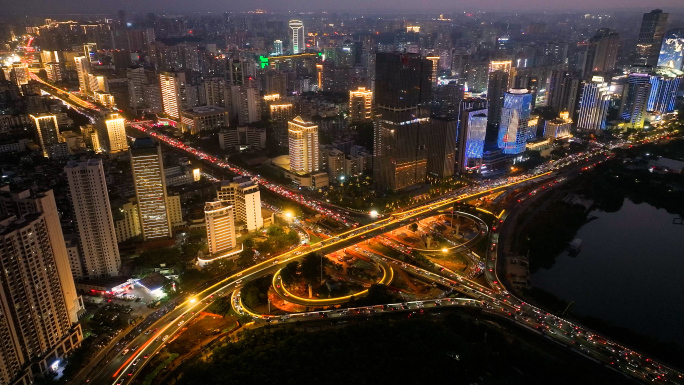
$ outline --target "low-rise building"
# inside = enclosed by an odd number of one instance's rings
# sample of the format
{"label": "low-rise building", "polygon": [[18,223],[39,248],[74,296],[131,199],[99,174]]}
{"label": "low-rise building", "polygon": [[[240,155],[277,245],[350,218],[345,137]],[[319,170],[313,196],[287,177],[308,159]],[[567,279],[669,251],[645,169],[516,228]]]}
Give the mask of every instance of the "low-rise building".
{"label": "low-rise building", "polygon": [[202,131],[223,128],[229,126],[229,114],[227,110],[221,107],[215,106],[200,106],[181,113],[181,130],[184,132],[189,132],[196,135]]}

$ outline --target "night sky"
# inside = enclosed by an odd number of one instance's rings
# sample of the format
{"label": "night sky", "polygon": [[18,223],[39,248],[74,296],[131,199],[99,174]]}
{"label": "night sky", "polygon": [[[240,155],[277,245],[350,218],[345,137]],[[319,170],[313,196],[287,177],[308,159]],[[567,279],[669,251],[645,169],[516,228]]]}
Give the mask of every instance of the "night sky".
{"label": "night sky", "polygon": [[232,0],[23,0],[4,0],[2,8],[9,13],[47,14],[88,13],[111,13],[123,8],[129,12],[168,12],[213,11],[220,12],[231,11],[242,12],[260,8],[269,11],[349,11],[412,11],[416,10],[445,12],[456,11],[499,11],[508,12],[518,10],[524,11],[537,10],[576,10],[589,11],[596,10],[613,11],[623,9],[627,10],[646,11],[655,8],[667,9],[671,11],[684,8],[684,2],[680,0],[558,0],[364,0],[254,0],[250,1]]}

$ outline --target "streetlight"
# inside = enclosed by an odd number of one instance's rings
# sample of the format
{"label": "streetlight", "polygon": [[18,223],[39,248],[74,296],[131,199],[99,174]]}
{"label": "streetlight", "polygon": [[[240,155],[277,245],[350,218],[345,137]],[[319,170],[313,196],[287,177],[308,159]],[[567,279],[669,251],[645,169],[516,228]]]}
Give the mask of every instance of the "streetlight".
{"label": "streetlight", "polygon": [[376,210],[372,210],[371,212],[370,210],[370,214],[371,218],[377,218],[378,216],[378,212]]}
{"label": "streetlight", "polygon": [[190,301],[190,303],[194,303],[198,300],[196,298],[192,298],[188,301]]}
{"label": "streetlight", "polygon": [[448,251],[448,250],[445,246],[443,249],[442,247],[442,252],[445,253],[449,252]]}

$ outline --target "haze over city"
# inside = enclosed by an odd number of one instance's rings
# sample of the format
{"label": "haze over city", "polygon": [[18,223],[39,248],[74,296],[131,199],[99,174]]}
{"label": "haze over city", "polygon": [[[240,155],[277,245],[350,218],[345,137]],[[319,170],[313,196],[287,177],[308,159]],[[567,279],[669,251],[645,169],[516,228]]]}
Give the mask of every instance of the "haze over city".
{"label": "haze over city", "polygon": [[684,384],[684,310],[681,306],[684,235],[684,7],[680,0],[636,1],[483,0],[478,2],[341,1],[142,1],[32,0],[3,4],[0,29],[0,385],[384,384]]}

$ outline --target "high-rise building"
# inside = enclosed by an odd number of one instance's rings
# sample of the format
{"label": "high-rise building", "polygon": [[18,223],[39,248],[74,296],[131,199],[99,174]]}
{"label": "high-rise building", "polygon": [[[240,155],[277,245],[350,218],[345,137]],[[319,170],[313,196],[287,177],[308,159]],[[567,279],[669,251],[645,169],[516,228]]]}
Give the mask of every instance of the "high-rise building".
{"label": "high-rise building", "polygon": [[82,162],[70,161],[65,168],[69,185],[73,209],[75,214],[80,241],[82,264],[86,277],[95,278],[110,276],[117,276],[121,265],[116,235],[103,165],[101,159],[92,159]]}
{"label": "high-rise building", "polygon": [[651,84],[651,88],[647,106],[647,111],[657,113],[655,114],[669,113],[674,111],[676,103],[676,96],[683,78],[684,78],[684,72],[674,69],[666,67],[656,67],[650,74],[649,80]]}
{"label": "high-rise building", "polygon": [[684,70],[684,27],[667,31],[663,40],[658,61],[658,66],[679,70]]}
{"label": "high-rise building", "polygon": [[79,314],[84,307],[81,298],[77,294],[67,252],[65,247],[65,243],[56,202],[52,190],[42,191],[25,190],[19,191],[10,191],[9,186],[0,188],[0,211],[3,217],[13,216],[19,218],[25,215],[38,212],[43,214],[56,263],[57,270],[69,317],[72,323],[77,322]]}
{"label": "high-rise building", "polygon": [[[646,117],[647,104],[651,90],[650,76],[647,72],[637,70],[632,72],[629,76],[628,81],[628,87],[625,99],[622,104],[621,112],[622,118],[627,120],[629,128],[643,128]],[[649,67],[644,67],[648,69]]]}
{"label": "high-rise building", "polygon": [[104,122],[105,131],[105,135],[101,135],[102,138],[99,141],[101,147],[102,145],[104,150],[112,154],[124,152],[128,150],[128,143],[125,128],[125,120],[119,113],[111,113]]}
{"label": "high-rise building", "polygon": [[432,94],[430,78],[432,71],[432,62],[416,54],[394,53],[376,53],[376,66],[375,97],[376,106],[374,125],[374,154],[373,169],[374,179],[378,186],[395,191],[422,183],[426,180],[428,150],[425,142],[430,120],[428,111],[424,106],[432,100]]}
{"label": "high-rise building", "polygon": [[299,115],[292,120],[288,122],[289,154],[290,168],[292,172],[303,174],[307,174],[319,171],[319,149],[318,126],[310,122],[306,122]]}
{"label": "high-rise building", "polygon": [[351,121],[355,122],[368,121],[372,120],[372,103],[373,95],[372,91],[368,90],[364,87],[358,87],[357,90],[350,91],[349,110]]}
{"label": "high-rise building", "polygon": [[239,124],[243,125],[261,120],[261,97],[257,88],[245,86],[233,86],[232,89],[239,89],[238,96],[233,99],[234,101],[238,100],[237,111]]}
{"label": "high-rise building", "polygon": [[487,99],[481,99],[473,98],[463,100],[460,105],[457,146],[458,144],[457,155],[456,172],[460,174],[471,173],[479,173],[481,170],[487,124]]}
{"label": "high-rise building", "polygon": [[79,89],[81,93],[86,93],[90,92],[89,78],[88,75],[90,72],[90,63],[87,57],[83,56],[79,56],[74,58],[79,84]]}
{"label": "high-rise building", "polygon": [[457,122],[455,118],[446,116],[440,116],[434,117],[430,120],[430,126],[425,139],[425,143],[428,149],[427,166],[427,173],[429,177],[440,179],[446,179],[451,178],[454,174],[456,143]]}
{"label": "high-rise building", "polygon": [[[73,326],[69,314],[69,305],[62,289],[61,276],[48,225],[45,214],[40,211],[23,215],[19,218],[12,216],[0,222],[0,266],[3,278],[0,287],[0,333],[3,337],[0,341],[0,381],[4,384],[31,384],[34,377],[47,374],[51,365],[79,346],[83,338],[80,324]],[[68,265],[64,243],[58,246],[64,251],[64,262]]]}
{"label": "high-rise building", "polygon": [[577,125],[577,129],[590,130],[596,130],[605,129],[607,113],[611,98],[608,84],[604,81],[603,77],[596,76],[590,81],[585,82],[579,104],[579,111]]}
{"label": "high-rise building", "polygon": [[283,53],[283,42],[280,40],[275,40],[273,44],[274,48],[273,53],[274,56],[281,56]]}
{"label": "high-rise building", "polygon": [[440,57],[438,56],[427,56],[426,59],[431,61],[432,63],[432,69],[430,77],[430,80],[433,85],[433,86],[437,84],[438,80],[439,68],[439,63]]}
{"label": "high-rise building", "polygon": [[301,20],[290,20],[288,24],[289,25],[290,33],[291,54],[295,55],[297,54],[304,53],[306,48],[305,41],[305,34],[304,25]]}
{"label": "high-rise building", "polygon": [[12,64],[12,72],[14,80],[18,87],[21,87],[21,85],[28,84],[30,77],[30,72],[27,64],[18,62]]}
{"label": "high-rise building", "polygon": [[151,138],[137,138],[129,148],[133,176],[140,219],[141,232],[144,240],[154,240],[167,238],[171,236],[171,226],[167,212],[166,201],[167,193],[162,154],[159,145],[153,142]]}
{"label": "high-rise building", "polygon": [[211,202],[207,202],[204,209],[207,234],[207,241],[210,254],[214,254],[234,248],[236,246],[234,209],[228,202],[222,201],[215,201]]}
{"label": "high-rise building", "polygon": [[525,151],[527,140],[532,136],[529,129],[528,122],[530,115],[532,103],[532,94],[526,89],[512,89],[505,93],[499,129],[498,147],[502,149],[504,154],[519,154]]}
{"label": "high-rise building", "polygon": [[512,75],[512,61],[493,61],[489,63],[487,94],[487,98],[489,102],[488,118],[488,122],[495,127],[499,126],[501,115],[501,111],[504,99],[504,93],[508,90]]}
{"label": "high-rise building", "polygon": [[47,114],[37,114],[35,115],[30,115],[33,120],[36,127],[40,144],[45,157],[49,157],[49,148],[59,143],[59,131],[57,119],[55,115]]}
{"label": "high-rise building", "polygon": [[583,77],[587,78],[596,75],[607,75],[611,73],[615,66],[620,40],[620,34],[607,28],[597,29],[596,35],[584,44],[586,49],[583,56],[583,63],[581,67]]}
{"label": "high-rise building", "polygon": [[637,43],[637,56],[635,64],[644,65],[656,66],[658,62],[661,47],[669,15],[668,13],[664,13],[659,9],[644,14]]}
{"label": "high-rise building", "polygon": [[45,63],[45,68],[47,76],[49,81],[54,82],[58,82],[63,80],[65,75],[64,71],[63,64],[64,63],[56,62]]}
{"label": "high-rise building", "polygon": [[547,81],[546,92],[547,97],[546,101],[546,105],[553,108],[558,111],[566,110],[570,112],[570,117],[574,116],[580,91],[580,87],[581,81],[580,77],[565,70],[555,70],[551,72]]}
{"label": "high-rise building", "polygon": [[184,225],[182,214],[182,209],[181,204],[180,195],[167,195],[166,201],[167,207],[167,211],[170,223],[173,228]]}
{"label": "high-rise building", "polygon": [[116,207],[112,208],[114,220],[114,224],[116,232],[117,242],[125,242],[134,237],[141,235],[140,220],[137,202],[134,197],[127,202],[123,203]]}
{"label": "high-rise building", "polygon": [[261,215],[261,203],[259,187],[249,177],[236,177],[231,181],[222,181],[217,193],[218,200],[227,202],[234,207],[236,220],[244,222],[247,229],[251,231],[263,227],[263,219]]}
{"label": "high-rise building", "polygon": [[180,113],[189,107],[186,88],[187,86],[185,72],[163,72],[159,74],[159,79],[162,98],[163,112],[172,118],[176,119],[180,119]]}

